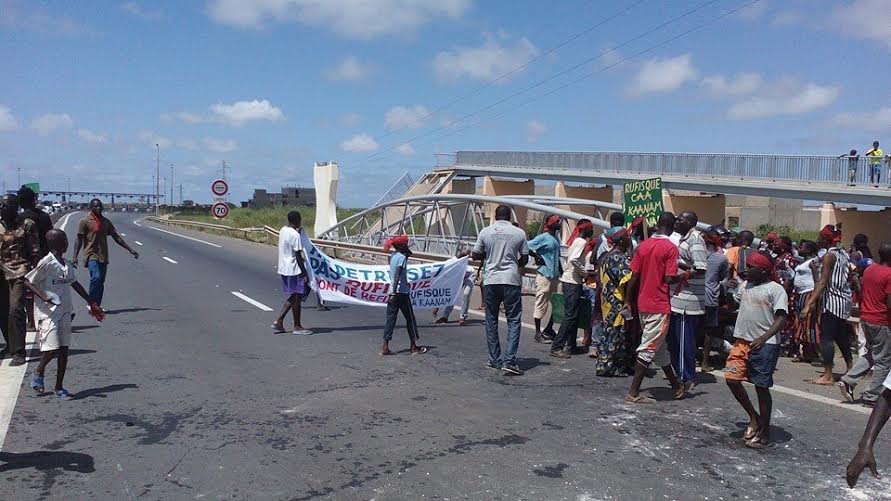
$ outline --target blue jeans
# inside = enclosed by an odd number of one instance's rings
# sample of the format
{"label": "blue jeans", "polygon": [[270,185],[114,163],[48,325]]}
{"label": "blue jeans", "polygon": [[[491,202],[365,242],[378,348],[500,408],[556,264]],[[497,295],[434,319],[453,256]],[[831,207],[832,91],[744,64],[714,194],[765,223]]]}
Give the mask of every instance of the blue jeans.
{"label": "blue jeans", "polygon": [[697,351],[696,332],[704,315],[695,315],[681,314],[672,312],[671,316],[670,325],[667,341],[672,363],[674,370],[683,382],[695,381],[695,376],[696,350]]}
{"label": "blue jeans", "polygon": [[89,295],[93,303],[94,301],[97,305],[101,305],[104,293],[104,285],[106,277],[107,267],[107,263],[100,263],[94,260],[89,260],[87,266],[90,273]]}
{"label": "blue jeans", "polygon": [[[485,284],[484,289],[486,335],[490,361],[507,365],[516,364],[516,355],[518,351],[520,338],[522,307],[520,286],[501,284]],[[506,352],[502,356],[498,330],[499,309],[503,301],[505,307],[508,327]]]}

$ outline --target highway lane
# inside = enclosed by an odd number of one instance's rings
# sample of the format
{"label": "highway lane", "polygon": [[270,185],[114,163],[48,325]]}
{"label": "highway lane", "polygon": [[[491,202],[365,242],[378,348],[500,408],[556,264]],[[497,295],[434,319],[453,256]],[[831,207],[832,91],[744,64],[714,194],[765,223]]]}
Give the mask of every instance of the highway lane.
{"label": "highway lane", "polygon": [[[879,499],[891,491],[889,481],[866,479],[861,490],[844,489],[841,474],[867,417],[788,395],[775,395],[775,447],[758,453],[740,445],[742,414],[720,379],[700,385],[690,400],[661,402],[656,408],[634,408],[620,402],[629,380],[594,378],[592,364],[585,356],[566,361],[551,359],[526,331],[520,352],[528,375],[515,379],[484,369],[485,345],[482,325],[433,327],[422,313],[421,341],[434,349],[424,356],[376,356],[383,319],[383,310],[346,306],[327,312],[305,311],[305,324],[318,330],[311,338],[272,334],[268,327],[275,315],[232,295],[232,290],[278,310],[281,300],[273,247],[180,230],[169,230],[213,245],[132,224],[135,215],[111,214],[112,220],[141,254],[138,262],[116,247],[112,251],[105,305],[112,313],[101,326],[79,313],[66,385],[79,399],[69,402],[34,395],[24,382],[0,457],[4,485],[15,488],[16,500],[55,497],[90,499],[148,498],[303,499],[653,499],[793,498],[798,499]],[[660,377],[644,383],[660,399],[668,396]],[[393,341],[396,348],[407,347],[405,331],[399,328]],[[887,439],[876,450],[887,450]]]}

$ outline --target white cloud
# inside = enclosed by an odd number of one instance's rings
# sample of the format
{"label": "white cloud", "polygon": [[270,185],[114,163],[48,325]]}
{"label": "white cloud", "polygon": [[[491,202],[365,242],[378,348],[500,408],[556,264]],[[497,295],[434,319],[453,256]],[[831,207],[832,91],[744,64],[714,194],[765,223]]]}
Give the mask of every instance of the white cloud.
{"label": "white cloud", "polygon": [[535,143],[542,135],[546,133],[549,129],[546,124],[536,120],[532,120],[526,123],[526,139],[528,143]]}
{"label": "white cloud", "polygon": [[355,135],[349,139],[345,140],[340,143],[340,147],[343,151],[352,152],[371,152],[376,151],[379,147],[379,145],[370,135],[363,133]]}
{"label": "white cloud", "polygon": [[88,34],[93,33],[89,28],[70,18],[51,14],[38,6],[38,2],[33,2],[10,0],[0,1],[0,26],[4,26],[10,30],[32,32],[47,35],[66,35],[71,36]]}
{"label": "white cloud", "polygon": [[403,143],[393,148],[394,152],[404,156],[411,156],[415,154],[415,149],[411,145],[407,143]]}
{"label": "white cloud", "polygon": [[677,90],[685,83],[697,78],[697,72],[692,62],[692,57],[689,53],[672,58],[656,58],[644,62],[638,73],[634,78],[628,93],[632,95],[638,95],[667,92]]}
{"label": "white cloud", "polygon": [[187,137],[181,137],[176,140],[176,146],[183,149],[191,150],[195,150],[199,149],[199,145],[194,139]]}
{"label": "white cloud", "polygon": [[414,129],[423,128],[425,120],[430,114],[426,107],[420,105],[410,106],[411,107],[399,106],[393,107],[385,113],[385,126],[388,130],[409,129]]}
{"label": "white cloud", "polygon": [[120,5],[120,9],[134,16],[147,21],[156,21],[162,19],[162,12],[160,11],[148,10],[144,8],[136,2],[129,1]]}
{"label": "white cloud", "polygon": [[891,9],[887,0],[856,0],[837,7],[829,14],[827,23],[837,28],[840,33],[852,37],[875,41],[891,50]]}
{"label": "white cloud", "polygon": [[877,110],[864,112],[846,112],[838,114],[829,122],[834,126],[844,128],[874,132],[884,132],[891,129],[891,107],[885,106]]}
{"label": "white cloud", "polygon": [[12,131],[17,129],[19,125],[18,122],[12,114],[11,110],[7,107],[3,105],[0,105],[0,132]]}
{"label": "white cloud", "polygon": [[748,95],[753,93],[760,89],[764,83],[763,79],[759,73],[740,73],[729,79],[723,75],[716,75],[707,77],[703,79],[702,84],[705,86],[707,93],[713,97],[732,97]]}
{"label": "white cloud", "polygon": [[358,126],[361,122],[363,117],[357,113],[347,113],[340,118],[340,122],[344,127],[351,128]]}
{"label": "white cloud", "polygon": [[152,148],[154,148],[156,144],[162,149],[168,148],[172,145],[172,141],[165,137],[158,135],[153,131],[147,130],[138,131],[137,137],[139,141]]}
{"label": "white cloud", "polygon": [[188,124],[192,124],[205,123],[210,121],[210,118],[199,113],[184,111],[179,111],[181,112],[163,113],[160,118],[163,122],[172,122],[179,121]]}
{"label": "white cloud", "polygon": [[433,60],[432,64],[435,77],[440,81],[451,82],[464,78],[480,81],[492,81],[524,64],[539,55],[540,50],[526,38],[521,38],[512,47],[502,43],[503,36],[499,39],[489,36],[480,47],[457,47],[450,51],[444,51],[437,54]]}
{"label": "white cloud", "polygon": [[252,121],[264,120],[269,121],[279,121],[284,120],[284,115],[280,109],[274,106],[267,100],[253,100],[251,101],[241,101],[230,104],[216,104],[209,107],[210,111],[214,114],[216,119],[224,123],[235,126],[240,126],[247,122]]}
{"label": "white cloud", "polygon": [[823,86],[813,83],[803,84],[794,79],[786,78],[765,87],[759,92],[731,106],[727,113],[728,118],[734,120],[747,120],[775,116],[804,114],[827,107],[837,99],[841,91],[841,87],[836,85],[830,86]]}
{"label": "white cloud", "polygon": [[762,0],[757,3],[749,5],[743,8],[736,13],[736,16],[747,21],[753,21],[758,19],[766,12],[769,5],[768,0]]}
{"label": "white cloud", "polygon": [[205,138],[203,141],[204,147],[209,151],[215,153],[227,153],[237,149],[237,143],[231,139],[224,140],[212,138]]}
{"label": "white cloud", "polygon": [[369,39],[381,36],[395,35],[401,36],[437,18],[459,18],[471,7],[471,0],[379,0],[375,1],[361,0],[210,0],[207,11],[211,19],[219,23],[240,28],[261,28],[269,22],[296,22],[306,25],[330,29],[345,37],[359,39]]}
{"label": "white cloud", "polygon": [[88,143],[95,144],[105,144],[109,142],[108,136],[86,129],[82,128],[77,131],[78,136],[84,141]]}
{"label": "white cloud", "polygon": [[74,122],[70,115],[62,113],[64,114],[45,114],[33,120],[30,126],[33,129],[40,135],[46,135],[60,128],[71,128],[74,126]]}
{"label": "white cloud", "polygon": [[372,69],[371,65],[363,63],[353,56],[348,56],[340,63],[326,70],[326,75],[329,81],[358,81],[362,80],[368,76]]}

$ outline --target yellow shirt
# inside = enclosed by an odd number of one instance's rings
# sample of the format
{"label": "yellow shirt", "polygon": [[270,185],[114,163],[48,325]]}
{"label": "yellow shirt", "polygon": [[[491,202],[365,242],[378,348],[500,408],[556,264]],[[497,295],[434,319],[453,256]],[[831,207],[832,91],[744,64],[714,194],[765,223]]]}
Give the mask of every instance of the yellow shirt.
{"label": "yellow shirt", "polygon": [[884,154],[883,150],[880,148],[875,148],[870,151],[866,153],[866,156],[872,157],[870,160],[870,164],[879,164]]}

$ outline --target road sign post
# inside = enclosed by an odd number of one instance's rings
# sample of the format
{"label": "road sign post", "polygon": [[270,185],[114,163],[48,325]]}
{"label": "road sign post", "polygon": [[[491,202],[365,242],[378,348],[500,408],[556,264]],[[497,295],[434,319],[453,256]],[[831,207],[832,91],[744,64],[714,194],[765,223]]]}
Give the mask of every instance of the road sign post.
{"label": "road sign post", "polygon": [[648,227],[654,227],[658,219],[664,210],[662,181],[660,177],[649,179],[625,182],[623,186],[624,198],[623,210],[626,224],[641,216],[645,216]]}
{"label": "road sign post", "polygon": [[211,189],[213,194],[217,197],[223,197],[228,193],[229,189],[228,183],[222,179],[218,179],[212,182]]}
{"label": "road sign post", "polygon": [[223,179],[216,179],[211,185],[211,189],[216,201],[211,208],[211,212],[214,217],[218,219],[223,219],[227,217],[229,213],[229,207],[224,196],[228,193],[229,189],[228,183]]}

